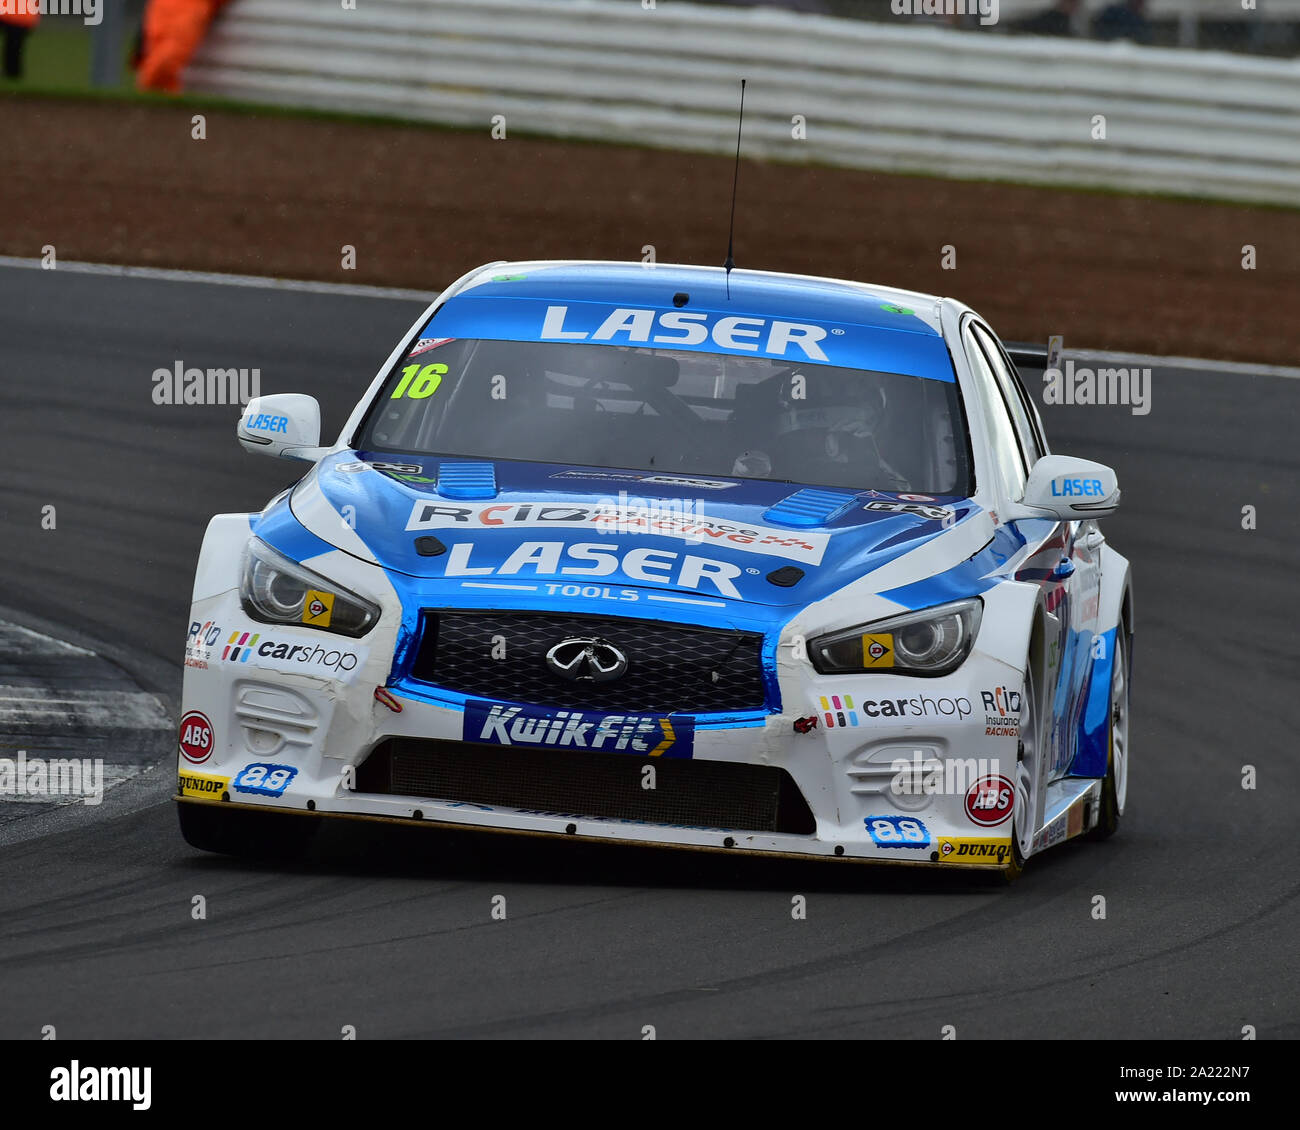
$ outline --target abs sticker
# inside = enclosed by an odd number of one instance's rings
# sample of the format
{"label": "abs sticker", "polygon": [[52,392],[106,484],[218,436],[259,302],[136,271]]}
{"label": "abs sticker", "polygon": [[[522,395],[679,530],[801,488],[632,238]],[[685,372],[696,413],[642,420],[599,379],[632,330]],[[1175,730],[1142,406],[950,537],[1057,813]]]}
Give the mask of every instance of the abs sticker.
{"label": "abs sticker", "polygon": [[181,796],[202,798],[212,800],[220,800],[229,787],[229,778],[187,772],[182,770],[178,774],[178,792]]}
{"label": "abs sticker", "polygon": [[868,816],[863,819],[873,842],[878,846],[885,848],[927,848],[930,844],[930,835],[924,823],[914,818],[891,815]]}
{"label": "abs sticker", "polygon": [[262,763],[254,763],[246,766],[235,776],[232,787],[237,792],[273,797],[280,797],[296,775],[298,769],[290,766]]}
{"label": "abs sticker", "polygon": [[1012,815],[1015,799],[1014,786],[1011,780],[1001,775],[989,775],[976,780],[968,790],[965,799],[965,810],[969,819],[976,824],[987,827],[991,827],[1002,823]]}
{"label": "abs sticker", "polygon": [[940,838],[938,842],[940,861],[952,864],[1006,864],[1011,858],[1011,845],[1009,840],[975,839],[956,839]]}
{"label": "abs sticker", "polygon": [[182,718],[179,729],[179,752],[186,760],[196,764],[204,763],[211,757],[214,747],[214,737],[212,725],[206,715],[198,711],[190,711]]}

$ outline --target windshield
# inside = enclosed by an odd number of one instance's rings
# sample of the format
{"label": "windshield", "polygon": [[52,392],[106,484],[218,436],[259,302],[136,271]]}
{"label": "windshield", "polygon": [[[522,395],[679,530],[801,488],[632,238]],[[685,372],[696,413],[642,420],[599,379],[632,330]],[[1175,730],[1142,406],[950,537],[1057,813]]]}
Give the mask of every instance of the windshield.
{"label": "windshield", "polygon": [[970,476],[964,425],[955,382],[730,354],[585,344],[422,338],[397,365],[367,415],[355,445],[362,450],[549,463],[768,480],[852,489],[968,496]]}

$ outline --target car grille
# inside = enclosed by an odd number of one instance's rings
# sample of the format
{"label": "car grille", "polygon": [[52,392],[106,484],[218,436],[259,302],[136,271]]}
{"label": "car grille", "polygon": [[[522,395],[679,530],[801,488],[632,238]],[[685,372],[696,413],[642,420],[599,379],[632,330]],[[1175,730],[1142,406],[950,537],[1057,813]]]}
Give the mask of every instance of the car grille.
{"label": "car grille", "polygon": [[645,758],[585,751],[524,749],[452,741],[402,738],[383,741],[357,770],[356,791],[516,808],[575,818],[598,817],[717,829],[811,834],[815,820],[789,773],[777,767],[698,760],[677,759],[656,761],[656,788],[643,788]]}
{"label": "car grille", "polygon": [[[765,703],[761,658],[761,634],[612,617],[505,612],[466,613],[438,610],[424,611],[421,641],[411,672],[412,678],[471,696],[540,705],[623,712],[696,713],[763,709]],[[598,637],[616,646],[629,660],[624,675],[607,683],[572,681],[553,673],[544,660],[551,647],[570,637]]]}

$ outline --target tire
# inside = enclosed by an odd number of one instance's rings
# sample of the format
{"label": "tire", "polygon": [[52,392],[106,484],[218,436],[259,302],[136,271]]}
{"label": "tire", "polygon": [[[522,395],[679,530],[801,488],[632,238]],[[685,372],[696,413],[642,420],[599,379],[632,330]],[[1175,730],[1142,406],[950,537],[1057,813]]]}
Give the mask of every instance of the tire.
{"label": "tire", "polygon": [[1122,622],[1116,637],[1114,662],[1112,668],[1111,699],[1108,723],[1108,759],[1106,776],[1103,780],[1098,823],[1087,834],[1087,838],[1096,841],[1107,839],[1117,831],[1125,807],[1130,755],[1130,712],[1131,638],[1124,632]]}
{"label": "tire", "polygon": [[[1017,787],[1016,811],[1012,817],[1010,860],[1000,873],[1002,880],[1009,883],[1021,877],[1026,864],[1026,856],[1020,844],[1020,823],[1025,817],[1020,800],[1020,792],[1024,777],[1021,770],[1027,758],[1040,759],[1037,702],[1035,695],[1033,657],[1029,655],[1026,659],[1021,720],[1021,737],[1017,745],[1016,783]],[[1032,826],[1036,825],[1038,793],[1042,786],[1036,770],[1033,775],[1034,793],[1028,818]],[[1026,746],[1025,735],[1030,736],[1030,745]]]}
{"label": "tire", "polygon": [[1009,861],[999,874],[1001,882],[1008,884],[1013,882],[1020,878],[1024,870],[1026,862],[1022,856],[1015,836],[1013,832],[1011,851]]}
{"label": "tire", "polygon": [[[1026,865],[1026,859],[1021,850],[1019,842],[1018,830],[1015,823],[1015,816],[1013,813],[1013,823],[1011,831],[1011,849],[1008,861],[1005,867],[998,873],[1001,883],[1009,884],[1020,878]],[[1018,743],[1017,760],[1017,774],[1025,755],[1024,744],[1022,740]]]}
{"label": "tire", "polygon": [[322,818],[293,812],[261,812],[206,803],[197,804],[180,802],[177,807],[181,834],[189,845],[204,851],[251,859],[291,860],[304,855],[319,829]]}

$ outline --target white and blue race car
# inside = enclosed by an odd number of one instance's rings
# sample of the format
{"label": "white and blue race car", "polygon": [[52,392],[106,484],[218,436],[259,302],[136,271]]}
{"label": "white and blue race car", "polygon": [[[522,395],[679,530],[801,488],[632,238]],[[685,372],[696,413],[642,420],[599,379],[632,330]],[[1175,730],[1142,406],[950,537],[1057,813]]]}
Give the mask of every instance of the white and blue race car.
{"label": "white and blue race car", "polygon": [[197,848],[238,854],[298,851],[330,816],[762,854],[979,868],[1017,875],[1029,856],[1076,836],[1112,834],[1126,803],[1133,598],[1128,561],[1108,546],[1097,524],[1120,500],[1114,471],[1091,461],[1050,454],[1037,411],[999,339],[974,311],[952,299],[816,277],[638,263],[494,262],[461,278],[432,303],[389,357],[332,445],[320,445],[320,408],[310,395],[271,395],[249,402],[237,430],[245,449],[308,463],[308,474],[259,513],[218,515],[209,522],[198,565],[187,641],[177,798],[183,836]]}

